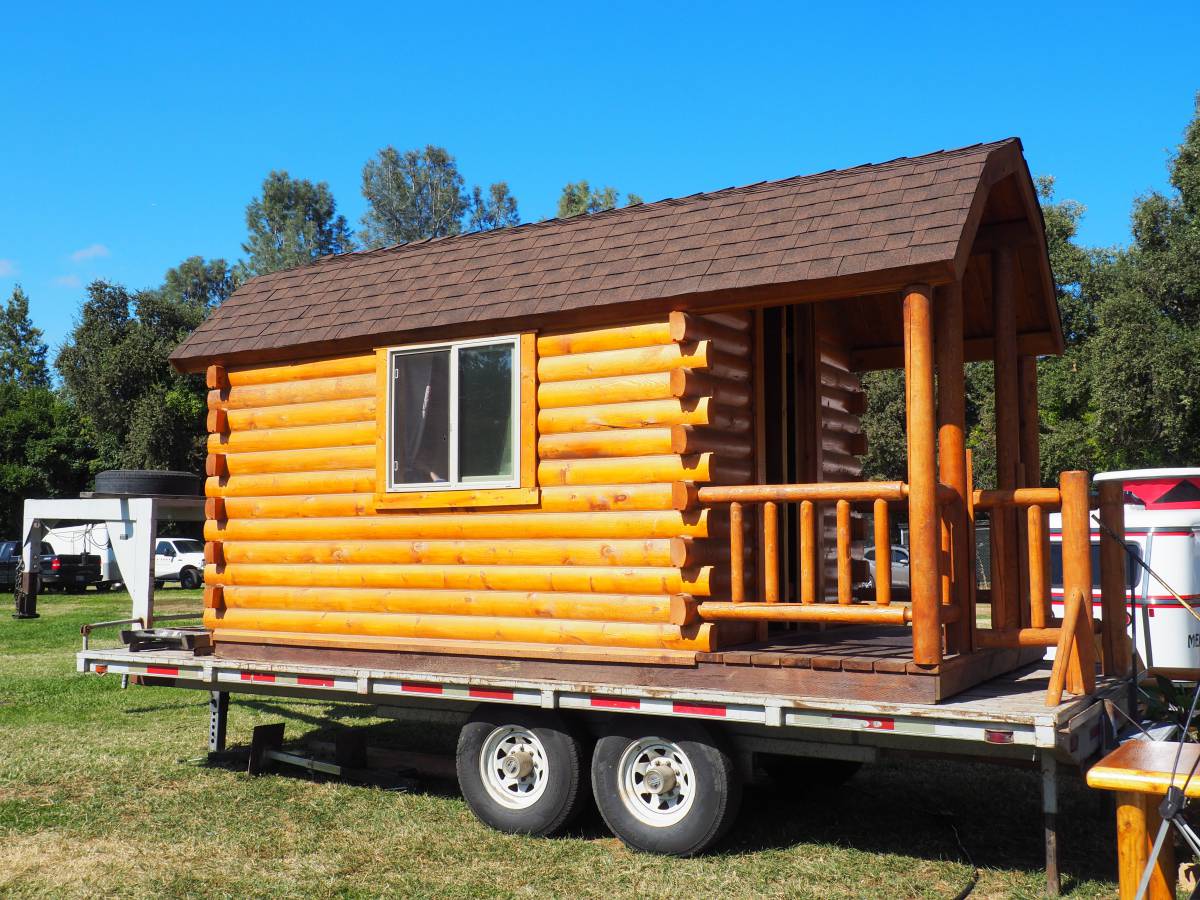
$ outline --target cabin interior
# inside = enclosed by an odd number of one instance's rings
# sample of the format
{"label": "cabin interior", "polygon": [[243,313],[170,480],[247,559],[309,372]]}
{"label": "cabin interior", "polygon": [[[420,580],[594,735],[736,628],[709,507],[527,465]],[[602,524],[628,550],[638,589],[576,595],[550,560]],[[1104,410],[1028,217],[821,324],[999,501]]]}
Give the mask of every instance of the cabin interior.
{"label": "cabin interior", "polygon": [[[343,257],[249,282],[175,353],[177,367],[207,373],[210,391],[205,620],[219,653],[279,660],[343,660],[405,668],[485,660],[534,675],[546,665],[575,667],[580,679],[660,681],[816,696],[935,702],[1057,650],[1046,702],[1094,691],[1097,671],[1120,675],[1130,666],[1121,547],[1100,554],[1107,627],[1092,620],[1091,511],[1119,534],[1123,508],[1119,489],[1093,495],[1085,472],[1068,472],[1043,485],[1038,445],[1037,357],[1062,352],[1063,341],[1040,212],[1018,141],[973,148],[568,220]],[[904,371],[905,477],[887,482],[863,480],[862,374],[883,368]],[[978,489],[965,439],[964,364],[994,363],[996,484]],[[1063,513],[1064,620],[1050,613],[1048,515]],[[987,519],[991,543],[990,586],[980,587],[975,556],[977,525]],[[452,309],[440,284],[481,284],[501,264],[493,294],[460,289],[463,307]],[[636,263],[651,248],[680,247],[668,266]],[[719,263],[748,256],[767,262],[744,274]],[[346,321],[338,310],[355,303],[379,315]],[[483,354],[497,364],[482,381],[472,361]],[[637,293],[651,271],[667,281]],[[719,223],[741,216],[737,238]]]}

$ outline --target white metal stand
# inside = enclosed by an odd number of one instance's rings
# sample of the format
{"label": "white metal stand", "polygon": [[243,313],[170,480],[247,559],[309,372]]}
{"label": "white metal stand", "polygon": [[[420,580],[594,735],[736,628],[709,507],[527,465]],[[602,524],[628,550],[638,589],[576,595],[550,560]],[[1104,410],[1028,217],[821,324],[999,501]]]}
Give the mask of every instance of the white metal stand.
{"label": "white metal stand", "polygon": [[154,555],[158,521],[165,518],[184,521],[204,521],[204,499],[200,497],[92,497],[25,500],[22,535],[22,553],[26,572],[38,572],[40,567],[40,546],[48,523],[70,521],[107,523],[110,540],[124,583],[132,598],[131,617],[142,621],[144,628],[153,627],[154,577]]}

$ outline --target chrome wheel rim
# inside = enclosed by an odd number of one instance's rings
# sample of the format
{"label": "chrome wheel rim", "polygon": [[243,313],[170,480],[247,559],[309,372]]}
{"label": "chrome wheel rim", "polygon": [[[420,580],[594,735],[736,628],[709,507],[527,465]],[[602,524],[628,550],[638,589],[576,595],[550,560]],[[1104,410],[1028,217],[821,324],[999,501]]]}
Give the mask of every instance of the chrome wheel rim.
{"label": "chrome wheel rim", "polygon": [[643,823],[655,827],[667,827],[677,823],[687,816],[694,801],[696,790],[696,775],[687,754],[675,743],[658,737],[648,737],[633,742],[626,749],[618,762],[618,783],[621,800],[628,810]]}
{"label": "chrome wheel rim", "polygon": [[485,789],[495,801],[509,809],[525,809],[537,802],[544,792],[547,783],[548,765],[546,752],[541,742],[533,732],[521,726],[508,725],[495,728],[484,740],[480,756],[480,771]]}

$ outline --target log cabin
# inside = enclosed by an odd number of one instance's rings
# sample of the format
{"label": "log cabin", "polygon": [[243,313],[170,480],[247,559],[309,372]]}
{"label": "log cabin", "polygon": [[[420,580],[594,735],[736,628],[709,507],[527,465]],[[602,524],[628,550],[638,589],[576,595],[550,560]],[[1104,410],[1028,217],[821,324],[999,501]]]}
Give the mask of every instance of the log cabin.
{"label": "log cabin", "polygon": [[[1037,197],[1018,139],[513,227],[331,257],[248,281],[173,353],[178,370],[206,374],[208,390],[205,622],[218,653],[273,659],[367,660],[381,668],[425,657],[490,657],[525,665],[548,661],[592,673],[642,666],[648,678],[788,691],[800,695],[937,701],[1059,648],[1047,702],[1094,690],[1097,662],[1110,674],[1130,666],[1125,631],[1093,622],[1088,520],[1095,505],[1119,529],[1121,497],[1092,498],[1085,473],[1069,472],[1043,487],[1038,445],[1037,357],[1063,352],[1063,338]],[[904,370],[907,455],[904,481],[863,480],[863,372]],[[996,486],[976,490],[965,435],[964,364],[994,361]],[[1051,617],[1047,514],[1062,510],[1066,614]],[[990,520],[991,590],[982,592],[975,579],[975,525]],[[909,584],[892,584],[891,550],[899,522],[906,522]],[[1102,573],[1118,624],[1125,598],[1119,559]],[[862,555],[873,544],[873,576]]]}

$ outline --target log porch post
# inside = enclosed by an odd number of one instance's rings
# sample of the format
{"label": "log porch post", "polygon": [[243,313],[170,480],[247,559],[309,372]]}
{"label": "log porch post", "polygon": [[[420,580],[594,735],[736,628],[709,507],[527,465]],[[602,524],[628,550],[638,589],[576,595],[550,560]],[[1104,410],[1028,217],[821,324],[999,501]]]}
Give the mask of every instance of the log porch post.
{"label": "log porch post", "polygon": [[[998,247],[992,256],[996,470],[996,487],[1000,490],[1012,490],[1018,487],[1018,467],[1020,463],[1020,406],[1015,303],[1016,283],[1016,257],[1011,247]],[[992,563],[992,628],[1015,629],[1021,627],[1021,605],[1019,597],[1019,568],[1015,509],[1002,508],[991,513]]]}
{"label": "log porch post", "polygon": [[940,530],[937,497],[932,308],[932,290],[927,284],[916,284],[905,289],[903,304],[906,392],[907,447],[909,492],[908,501],[910,536],[910,581],[914,662],[920,666],[937,666],[942,657],[939,562]]}
{"label": "log porch post", "polygon": [[968,616],[970,577],[966,507],[967,485],[965,436],[965,404],[962,283],[955,283],[938,289],[935,326],[936,335],[938,442],[938,480],[953,489],[958,498],[946,508],[941,527],[941,547],[945,569],[942,573],[942,602],[954,605],[959,611],[958,620],[947,630],[947,648],[954,652],[971,652],[974,623]]}

